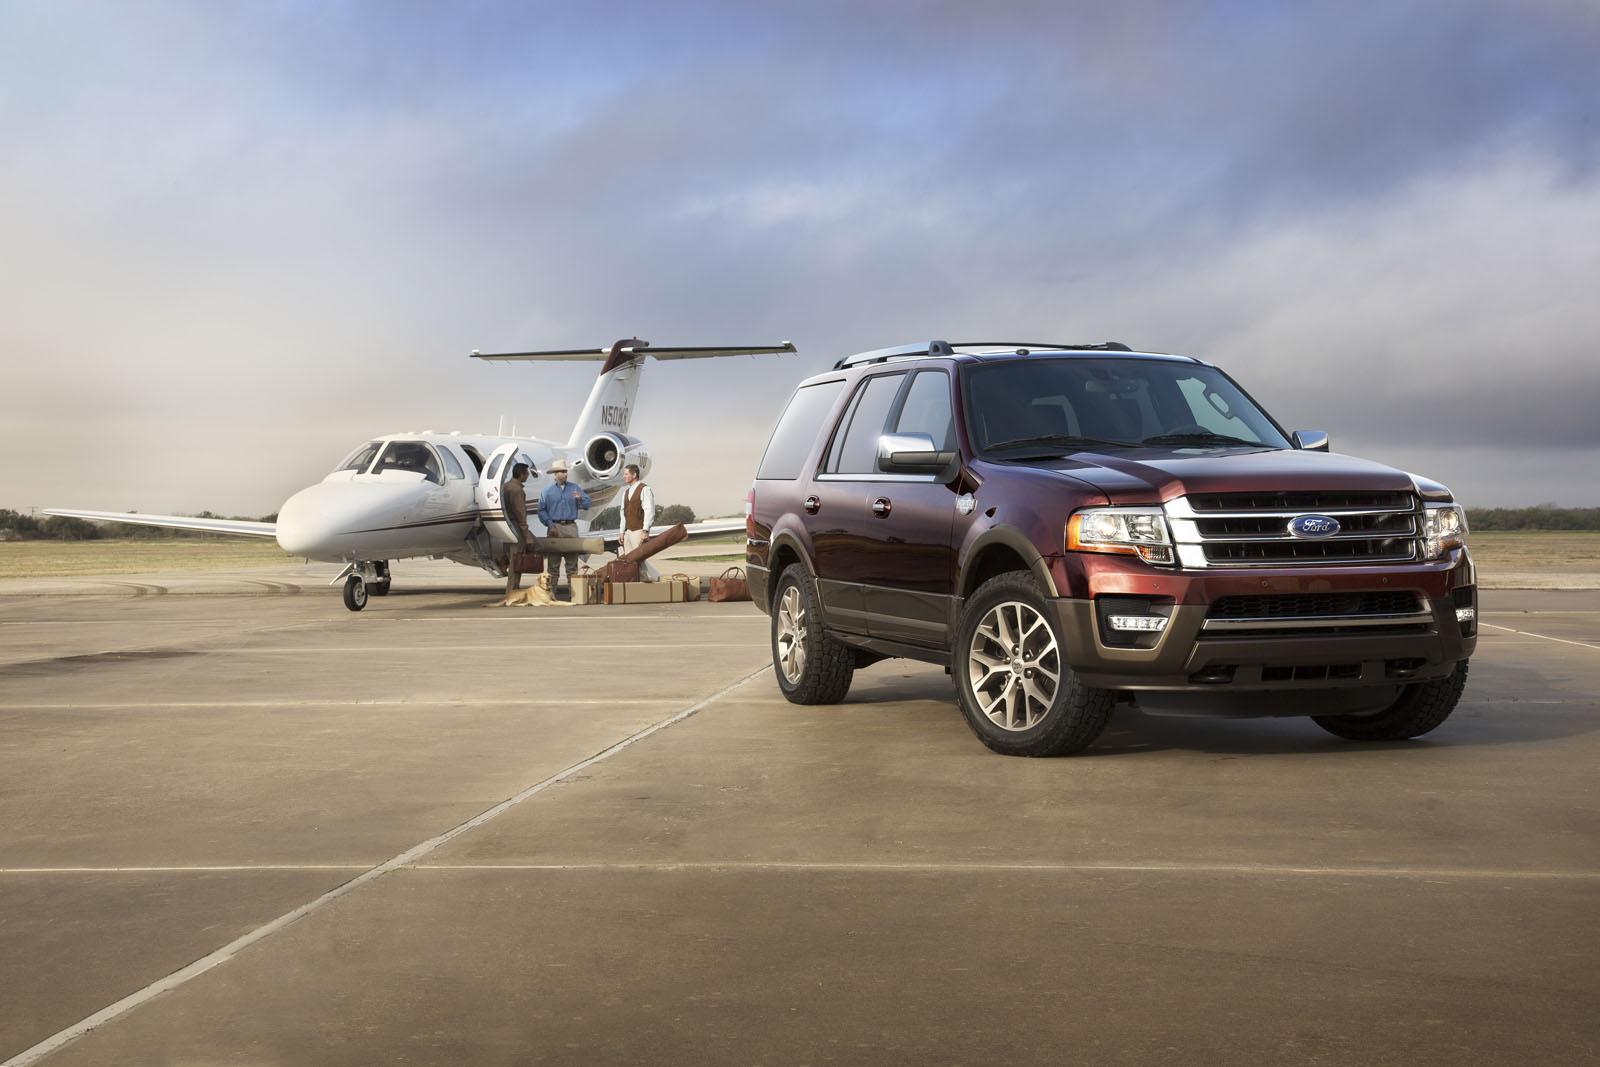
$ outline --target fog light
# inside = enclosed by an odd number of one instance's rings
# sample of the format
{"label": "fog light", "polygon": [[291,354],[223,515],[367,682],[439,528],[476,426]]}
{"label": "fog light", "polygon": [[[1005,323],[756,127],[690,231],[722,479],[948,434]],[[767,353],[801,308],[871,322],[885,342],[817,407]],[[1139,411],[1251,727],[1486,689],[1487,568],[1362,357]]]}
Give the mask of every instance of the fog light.
{"label": "fog light", "polygon": [[1111,628],[1120,631],[1130,631],[1159,632],[1165,629],[1169,618],[1161,616],[1139,615],[1111,615],[1106,617]]}
{"label": "fog light", "polygon": [[1475,621],[1476,615],[1476,611],[1474,607],[1456,607],[1456,618],[1459,623],[1466,623]]}

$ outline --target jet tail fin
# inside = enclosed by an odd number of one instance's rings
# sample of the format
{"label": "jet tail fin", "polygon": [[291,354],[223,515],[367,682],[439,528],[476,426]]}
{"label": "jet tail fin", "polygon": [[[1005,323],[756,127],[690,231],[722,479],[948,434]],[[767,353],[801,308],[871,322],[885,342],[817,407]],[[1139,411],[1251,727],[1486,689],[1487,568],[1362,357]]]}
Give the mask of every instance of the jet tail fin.
{"label": "jet tail fin", "polygon": [[709,358],[748,355],[789,354],[797,351],[792,343],[758,346],[680,347],[656,348],[636,338],[621,339],[607,349],[575,349],[486,354],[474,351],[471,358],[497,362],[598,361],[603,363],[599,376],[573,430],[566,447],[579,448],[597,434],[605,432],[624,434],[628,432],[645,356],[666,360]]}

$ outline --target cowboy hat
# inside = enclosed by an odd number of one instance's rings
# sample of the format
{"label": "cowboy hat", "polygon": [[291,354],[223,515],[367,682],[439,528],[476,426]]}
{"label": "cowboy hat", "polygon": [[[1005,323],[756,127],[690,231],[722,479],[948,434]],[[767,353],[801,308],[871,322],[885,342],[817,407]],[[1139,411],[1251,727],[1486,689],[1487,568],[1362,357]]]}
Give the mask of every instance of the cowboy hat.
{"label": "cowboy hat", "polygon": [[569,472],[569,466],[566,460],[557,458],[553,460],[547,467],[547,471],[551,473],[562,472]]}

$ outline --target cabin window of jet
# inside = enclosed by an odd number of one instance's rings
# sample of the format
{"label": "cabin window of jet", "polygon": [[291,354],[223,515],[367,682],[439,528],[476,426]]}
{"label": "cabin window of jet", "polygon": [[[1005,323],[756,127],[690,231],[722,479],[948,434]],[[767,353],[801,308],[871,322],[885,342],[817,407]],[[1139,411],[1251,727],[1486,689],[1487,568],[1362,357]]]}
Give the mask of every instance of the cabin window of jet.
{"label": "cabin window of jet", "polygon": [[466,477],[462,467],[450,448],[445,446],[440,446],[439,452],[444,462],[447,471],[450,477],[461,479]]}
{"label": "cabin window of jet", "polygon": [[389,444],[373,473],[380,474],[388,470],[401,470],[422,474],[426,480],[443,484],[443,474],[439,461],[430,448],[421,442],[407,441],[396,441]]}

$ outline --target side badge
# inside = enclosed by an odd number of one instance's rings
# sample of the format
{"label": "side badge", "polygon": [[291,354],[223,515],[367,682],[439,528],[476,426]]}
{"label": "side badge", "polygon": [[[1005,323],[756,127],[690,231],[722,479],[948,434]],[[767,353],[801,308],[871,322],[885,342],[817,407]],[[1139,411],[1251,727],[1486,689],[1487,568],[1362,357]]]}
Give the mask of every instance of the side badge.
{"label": "side badge", "polygon": [[963,515],[972,513],[976,506],[975,497],[970,493],[964,493],[957,497],[955,504],[956,510]]}

